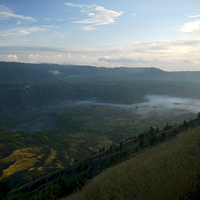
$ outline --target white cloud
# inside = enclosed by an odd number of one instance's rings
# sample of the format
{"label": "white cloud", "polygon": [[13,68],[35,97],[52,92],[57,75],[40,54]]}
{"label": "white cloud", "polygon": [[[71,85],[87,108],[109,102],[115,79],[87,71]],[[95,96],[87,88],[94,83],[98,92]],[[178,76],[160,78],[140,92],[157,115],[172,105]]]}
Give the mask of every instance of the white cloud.
{"label": "white cloud", "polygon": [[118,11],[109,10],[101,6],[95,5],[78,5],[70,3],[65,3],[65,5],[72,7],[78,7],[82,9],[81,12],[86,13],[88,13],[87,14],[89,18],[88,19],[80,20],[72,22],[72,23],[83,24],[89,24],[89,26],[82,27],[81,29],[85,31],[90,31],[95,29],[95,26],[111,24],[115,22],[115,18],[116,18],[123,14],[123,11],[117,12]]}
{"label": "white cloud", "polygon": [[200,17],[200,15],[188,15],[187,13],[187,17],[190,18],[195,18]]}
{"label": "white cloud", "polygon": [[72,58],[70,54],[69,53],[68,58],[72,59],[70,58]]}
{"label": "white cloud", "polygon": [[18,59],[17,55],[13,55],[11,54],[7,56],[9,59],[14,60],[18,60]]}
{"label": "white cloud", "polygon": [[30,58],[36,59],[41,58],[41,56],[36,54],[36,55],[31,54],[27,56]]}
{"label": "white cloud", "polygon": [[81,55],[82,58],[86,59],[88,57],[85,55]]}
{"label": "white cloud", "polygon": [[45,60],[46,59],[50,59],[50,56],[48,55],[44,55]]}
{"label": "white cloud", "polygon": [[78,5],[71,3],[65,3],[65,5],[72,7],[78,7],[83,9],[87,7],[91,7],[86,5],[85,4],[83,5]]}
{"label": "white cloud", "polygon": [[143,58],[139,57],[138,58],[124,57],[112,57],[104,56],[106,57],[102,57],[97,60],[102,61],[110,62],[125,63],[149,63],[147,64],[154,63],[161,63],[161,61],[156,59],[152,60],[147,60]]}
{"label": "white cloud", "polygon": [[7,20],[11,18],[23,20],[34,22],[37,21],[37,20],[33,18],[28,16],[18,15],[14,13],[9,9],[3,6],[0,6],[0,21],[5,20]]}
{"label": "white cloud", "polygon": [[55,71],[50,71],[48,72],[55,74],[53,75],[58,75],[62,73],[57,70],[53,70]]}
{"label": "white cloud", "polygon": [[81,28],[83,31],[91,31],[97,29],[93,26],[85,26]]}
{"label": "white cloud", "polygon": [[136,15],[137,14],[133,13],[132,12],[131,17],[135,17]]}
{"label": "white cloud", "polygon": [[180,30],[180,32],[187,33],[192,33],[198,31],[200,31],[200,20],[196,20],[192,22],[189,22],[183,25],[183,26]]}
{"label": "white cloud", "polygon": [[0,31],[0,36],[4,36],[17,35],[26,35],[30,34],[34,32],[45,31],[45,30],[44,28],[36,27],[31,27],[27,28],[18,28],[2,31]]}

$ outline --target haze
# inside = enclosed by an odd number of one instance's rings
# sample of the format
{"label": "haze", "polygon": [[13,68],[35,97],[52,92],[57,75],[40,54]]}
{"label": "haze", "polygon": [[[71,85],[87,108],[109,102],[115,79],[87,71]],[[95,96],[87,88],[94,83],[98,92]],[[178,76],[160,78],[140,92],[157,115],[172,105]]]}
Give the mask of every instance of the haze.
{"label": "haze", "polygon": [[176,97],[165,95],[146,95],[144,99],[144,102],[135,104],[127,105],[122,104],[100,103],[93,101],[79,101],[74,104],[77,105],[90,105],[95,104],[93,105],[107,106],[121,108],[128,110],[132,112],[136,118],[144,119],[148,118],[152,118],[159,119],[159,117],[173,119],[171,118],[175,118],[180,115],[189,114],[192,116],[197,114],[200,110],[200,103],[198,99],[188,98],[184,98]]}

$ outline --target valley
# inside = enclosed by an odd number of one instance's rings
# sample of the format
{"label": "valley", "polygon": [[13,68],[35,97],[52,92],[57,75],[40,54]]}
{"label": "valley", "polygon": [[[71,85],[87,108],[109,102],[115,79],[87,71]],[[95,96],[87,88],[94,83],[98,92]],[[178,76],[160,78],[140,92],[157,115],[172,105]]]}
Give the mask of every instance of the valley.
{"label": "valley", "polygon": [[[0,183],[6,187],[9,191],[14,190],[28,183],[49,175],[59,170],[63,170],[77,165],[93,156],[97,156],[97,163],[99,162],[98,157],[99,153],[106,152],[114,147],[118,149],[121,142],[125,142],[131,138],[137,138],[152,129],[158,132],[165,127],[173,127],[179,124],[196,118],[197,114],[200,110],[200,92],[199,72],[167,72],[154,68],[99,68],[88,66],[77,66],[40,64],[12,63],[0,62],[0,70],[1,74],[0,87],[0,170]],[[134,151],[138,145],[134,144]]]}

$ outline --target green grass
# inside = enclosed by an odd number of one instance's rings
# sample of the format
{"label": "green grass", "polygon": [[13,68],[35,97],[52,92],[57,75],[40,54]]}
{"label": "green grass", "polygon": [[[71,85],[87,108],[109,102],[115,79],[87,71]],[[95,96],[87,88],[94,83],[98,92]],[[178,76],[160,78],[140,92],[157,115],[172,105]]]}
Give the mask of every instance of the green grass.
{"label": "green grass", "polygon": [[145,149],[129,160],[117,166],[108,169],[101,174],[90,181],[86,185],[82,190],[63,199],[64,200],[137,200],[169,200],[188,199],[189,195],[193,194],[197,191],[198,187],[200,172],[199,168],[200,166],[200,154],[198,146],[198,143],[200,139],[200,127],[197,127],[182,133],[173,139],[161,144],[148,149]]}

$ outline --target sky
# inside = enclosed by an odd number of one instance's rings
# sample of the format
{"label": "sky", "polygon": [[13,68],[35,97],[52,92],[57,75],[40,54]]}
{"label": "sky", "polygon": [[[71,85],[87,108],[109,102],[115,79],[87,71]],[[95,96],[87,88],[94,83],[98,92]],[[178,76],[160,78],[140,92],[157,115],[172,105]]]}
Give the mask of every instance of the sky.
{"label": "sky", "polygon": [[88,65],[100,67],[155,67],[167,71],[200,71],[200,0],[133,0],[112,0],[114,1],[103,0],[99,1],[95,0],[36,0],[0,0],[0,61],[12,61],[32,63],[51,63],[81,65]]}

